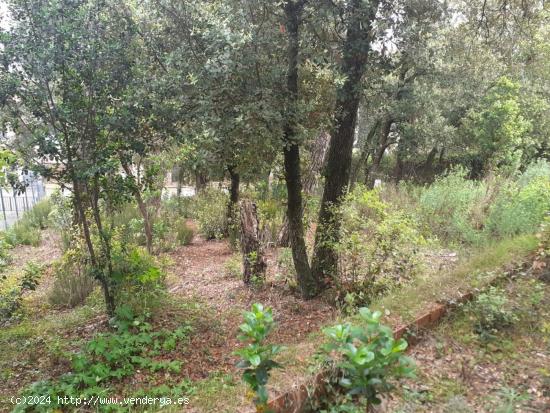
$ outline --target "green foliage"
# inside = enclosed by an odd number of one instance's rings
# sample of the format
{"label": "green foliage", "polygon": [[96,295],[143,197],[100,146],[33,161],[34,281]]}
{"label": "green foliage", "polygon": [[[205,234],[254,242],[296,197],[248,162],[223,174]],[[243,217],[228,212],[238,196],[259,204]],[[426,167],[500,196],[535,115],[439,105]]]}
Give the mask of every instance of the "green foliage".
{"label": "green foliage", "polygon": [[178,221],[177,220],[175,225],[176,235],[176,239],[179,245],[189,245],[192,241],[194,234],[193,229],[187,225],[186,220],[182,219]]}
{"label": "green foliage", "polygon": [[524,186],[519,187],[514,183],[502,188],[493,205],[491,206],[487,220],[487,229],[493,236],[508,237],[519,234],[526,233],[532,233],[536,231],[543,219],[550,211],[550,175],[534,177],[529,183],[527,179],[523,179]]}
{"label": "green foliage", "polygon": [[52,209],[52,204],[49,199],[45,199],[40,201],[33,206],[30,210],[26,212],[23,218],[28,220],[31,226],[37,228],[41,230],[46,229],[49,225],[49,215]]}
{"label": "green foliage", "polygon": [[354,325],[350,323],[340,324],[323,330],[330,341],[324,348],[327,358],[335,363],[340,372],[337,384],[344,390],[348,398],[361,405],[377,404],[381,402],[379,394],[390,391],[393,387],[389,381],[393,378],[414,376],[414,366],[412,360],[403,355],[408,343],[403,339],[395,340],[391,329],[380,322],[381,312],[372,312],[367,308],[361,308],[359,312],[361,325]]}
{"label": "green foliage", "polygon": [[478,231],[482,226],[482,222],[476,214],[476,206],[481,205],[485,202],[487,191],[486,183],[467,179],[466,172],[463,168],[456,168],[444,176],[439,178],[431,185],[422,190],[419,200],[419,212],[423,222],[433,234],[437,235],[441,240],[470,243],[476,243],[480,240]]}
{"label": "green foliage", "polygon": [[550,179],[550,162],[546,160],[542,159],[535,162],[529,164],[523,173],[522,172],[517,181],[519,188],[523,188],[528,185],[532,182],[539,178],[543,178]]}
{"label": "green foliage", "polygon": [[4,288],[0,289],[0,324],[17,320],[21,316],[20,311],[24,292],[34,291],[38,285],[43,271],[42,267],[29,261],[24,268],[23,273],[20,279],[18,279],[16,284],[11,286],[4,286]]}
{"label": "green foliage", "polygon": [[413,218],[400,210],[391,209],[389,205],[382,201],[378,190],[370,191],[358,185],[352,192],[347,195],[340,209],[342,223],[340,241],[336,247],[339,257],[339,277],[336,283],[339,301],[346,301],[349,307],[359,307],[368,303],[373,298],[407,282],[417,271],[419,262],[417,258],[418,248],[425,243]]}
{"label": "green foliage", "polygon": [[10,244],[6,242],[5,238],[3,233],[0,233],[0,280],[4,279],[5,278],[5,274],[3,274],[4,271],[12,261],[11,255],[9,254],[9,250],[11,246]]}
{"label": "green foliage", "polygon": [[31,222],[22,218],[6,231],[6,240],[9,244],[13,246],[22,245],[30,245],[35,247],[39,245],[41,241],[41,236],[40,231],[37,227],[33,226]]}
{"label": "green foliage", "polygon": [[519,94],[520,84],[505,77],[500,77],[483,98],[479,107],[469,112],[465,120],[466,129],[473,141],[478,147],[484,163],[485,167],[496,167],[505,168],[513,172],[519,168],[524,149],[530,145],[527,136],[533,125],[523,116]]}
{"label": "green foliage", "polygon": [[95,288],[96,283],[85,262],[85,257],[81,248],[76,247],[66,250],[62,258],[53,264],[53,270],[55,277],[53,284],[48,293],[48,301],[53,307],[60,308],[72,308],[82,304]]}
{"label": "green foliage", "polygon": [[273,328],[274,324],[271,308],[264,308],[262,304],[254,303],[250,312],[244,312],[244,317],[245,323],[241,324],[239,328],[242,334],[238,338],[243,342],[248,343],[247,347],[236,351],[235,354],[241,357],[241,359],[237,366],[244,370],[242,377],[256,396],[254,400],[258,411],[265,411],[268,399],[268,394],[266,386],[268,381],[271,369],[276,368],[281,366],[272,359],[281,351],[281,347],[276,345],[265,343],[267,337]]}
{"label": "green foliage", "polygon": [[73,209],[73,205],[70,197],[63,195],[60,191],[56,191],[50,196],[51,210],[48,219],[54,229],[56,229],[61,235],[63,251],[68,250],[71,246],[71,240],[73,237],[73,223],[74,216]]}
{"label": "green foliage", "polygon": [[480,294],[474,302],[470,305],[469,310],[476,320],[475,328],[477,333],[484,339],[489,339],[493,337],[495,333],[509,326],[518,321],[518,317],[510,306],[509,301],[504,291],[496,287],[491,286],[487,291]]}
{"label": "green foliage", "polygon": [[[57,380],[50,380],[33,383],[22,395],[27,396],[49,396],[52,404],[42,405],[29,405],[21,404],[16,407],[16,412],[47,412],[63,406],[58,403],[58,397],[79,397],[108,396],[111,390],[110,384],[134,375],[137,370],[154,372],[159,371],[178,373],[181,368],[181,362],[168,360],[157,360],[156,356],[163,352],[183,351],[182,347],[192,329],[189,325],[182,325],[173,331],[153,331],[152,326],[142,319],[136,318],[128,307],[118,306],[117,314],[114,322],[119,331],[98,334],[83,347],[79,352],[66,355],[71,365],[71,372],[63,375]],[[111,406],[97,406],[101,410],[110,410]],[[188,389],[185,385],[181,390]]]}
{"label": "green foliage", "polygon": [[11,246],[22,245],[26,245],[39,246],[41,239],[40,231],[46,228],[49,224],[49,215],[52,208],[52,203],[48,200],[42,200],[33,206],[30,210],[25,212],[21,218],[10,228],[6,232],[6,240]]}
{"label": "green foliage", "polygon": [[199,193],[196,197],[194,204],[194,215],[198,222],[200,232],[208,239],[218,239],[223,237],[227,232],[227,222],[226,218],[228,198],[227,194],[219,190],[208,188]]}
{"label": "green foliage", "polygon": [[116,285],[117,294],[116,299],[117,303],[123,304],[131,308],[134,313],[140,315],[149,316],[153,310],[161,304],[166,295],[165,274],[164,270],[159,266],[155,259],[142,248],[123,245],[115,238],[113,241],[113,281]]}

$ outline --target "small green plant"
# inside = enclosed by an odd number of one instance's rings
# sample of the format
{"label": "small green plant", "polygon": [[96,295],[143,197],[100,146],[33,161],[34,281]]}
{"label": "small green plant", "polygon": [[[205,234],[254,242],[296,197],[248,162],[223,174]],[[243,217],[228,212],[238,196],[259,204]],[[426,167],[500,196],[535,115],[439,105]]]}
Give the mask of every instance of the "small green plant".
{"label": "small green plant", "polygon": [[193,229],[186,224],[185,220],[180,220],[176,222],[176,240],[179,245],[189,245],[192,241],[194,234]]}
{"label": "small green plant", "polygon": [[240,254],[233,254],[224,264],[224,271],[227,276],[231,278],[242,278],[242,258]]}
{"label": "small green plant", "polygon": [[414,366],[412,360],[404,355],[408,343],[403,339],[395,340],[391,329],[380,322],[381,315],[379,311],[372,312],[364,307],[359,310],[361,325],[354,325],[350,323],[340,324],[323,330],[330,341],[324,348],[325,354],[329,361],[333,362],[340,371],[337,385],[345,391],[346,399],[363,406],[381,403],[379,395],[392,389],[389,379],[399,377],[411,377],[414,373]]}
{"label": "small green plant", "polygon": [[136,370],[163,371],[175,373],[180,372],[181,362],[174,360],[159,360],[155,358],[161,351],[170,352],[177,350],[181,351],[192,329],[189,325],[183,325],[172,331],[153,331],[152,326],[141,318],[136,318],[128,307],[119,306],[113,325],[118,331],[98,334],[91,340],[76,354],[66,354],[71,364],[71,372],[63,375],[57,380],[47,380],[34,383],[24,392],[24,396],[34,396],[49,397],[51,403],[44,406],[19,404],[15,411],[20,412],[48,412],[56,408],[63,407],[58,404],[58,398],[71,397],[84,397],[103,396],[108,394],[110,383],[134,375]]}
{"label": "small green plant", "polygon": [[273,328],[274,322],[271,308],[264,308],[262,304],[254,303],[250,312],[244,312],[244,318],[245,322],[239,326],[241,333],[239,340],[248,344],[246,347],[235,352],[241,359],[237,366],[244,370],[242,378],[249,386],[255,395],[254,402],[258,412],[266,412],[268,399],[267,384],[271,370],[281,366],[272,359],[281,351],[281,347],[276,345],[264,343],[267,337]]}
{"label": "small green plant", "polygon": [[484,339],[489,339],[493,338],[495,333],[511,325],[519,319],[510,307],[510,303],[503,290],[499,288],[491,286],[486,292],[480,294],[472,305],[470,305],[470,311],[473,315],[475,319],[475,331]]}
{"label": "small green plant", "polygon": [[21,289],[29,291],[34,291],[38,285],[41,276],[43,271],[43,267],[32,262],[27,262],[27,263],[23,271],[23,277],[21,281]]}
{"label": "small green plant", "polygon": [[520,405],[529,400],[530,398],[529,394],[522,393],[518,393],[514,388],[509,388],[505,387],[500,389],[498,393],[499,398],[501,401],[500,405],[495,409],[495,413],[515,413],[517,405]]}

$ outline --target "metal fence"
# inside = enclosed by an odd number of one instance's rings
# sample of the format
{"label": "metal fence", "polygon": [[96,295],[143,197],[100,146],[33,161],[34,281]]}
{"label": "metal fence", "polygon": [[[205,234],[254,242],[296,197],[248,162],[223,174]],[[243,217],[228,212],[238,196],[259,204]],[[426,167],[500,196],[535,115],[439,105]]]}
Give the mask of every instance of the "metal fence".
{"label": "metal fence", "polygon": [[23,216],[24,212],[29,210],[38,202],[45,197],[46,193],[44,184],[41,179],[32,179],[27,182],[27,185],[22,192],[0,187],[0,208],[2,212],[0,219],[3,219],[3,229],[6,230]]}

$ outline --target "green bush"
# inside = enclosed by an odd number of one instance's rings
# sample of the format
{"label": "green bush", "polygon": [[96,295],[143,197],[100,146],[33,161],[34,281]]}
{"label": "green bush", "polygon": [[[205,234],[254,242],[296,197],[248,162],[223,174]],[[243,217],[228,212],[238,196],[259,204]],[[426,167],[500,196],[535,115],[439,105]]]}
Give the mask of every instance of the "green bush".
{"label": "green bush", "polygon": [[550,162],[542,159],[527,166],[526,170],[520,175],[517,181],[519,187],[522,188],[526,186],[535,180],[539,178],[543,178],[550,179]]}
{"label": "green bush", "polygon": [[481,241],[479,229],[483,227],[484,215],[475,212],[485,211],[484,204],[490,201],[487,197],[488,189],[486,182],[469,180],[464,169],[458,168],[437,179],[433,184],[424,188],[419,196],[419,211],[422,221],[430,230],[434,234],[444,241],[449,242],[477,243]]}
{"label": "green bush", "polygon": [[27,245],[36,246],[40,245],[41,239],[40,229],[32,225],[30,221],[24,219],[24,218],[17,222],[11,227],[6,231],[6,240],[9,244],[13,246],[22,245]]}
{"label": "green bush", "polygon": [[339,257],[339,278],[335,280],[338,295],[337,301],[346,302],[350,309],[368,304],[373,298],[405,283],[414,276],[419,267],[418,250],[425,242],[413,218],[402,211],[391,208],[381,200],[379,190],[369,191],[362,186],[358,186],[347,195],[340,209],[341,218],[340,241],[336,246]]}
{"label": "green bush", "polygon": [[34,291],[38,285],[43,269],[42,267],[29,261],[23,270],[22,278],[17,280],[15,285],[0,290],[0,324],[18,319],[20,315],[20,311],[23,295],[26,291]]}
{"label": "green bush", "polygon": [[48,300],[51,305],[56,308],[73,308],[84,303],[87,297],[91,294],[94,289],[96,284],[85,263],[84,255],[81,250],[77,248],[73,248],[66,251],[61,259],[54,264],[53,267],[55,278],[51,288],[48,294]]}
{"label": "green bush", "polygon": [[42,200],[33,206],[30,210],[25,212],[19,221],[6,231],[6,241],[13,246],[20,245],[26,245],[39,246],[41,239],[40,231],[48,227],[49,221],[49,215],[53,206],[49,200]]}
{"label": "green bush", "polygon": [[158,264],[155,259],[142,248],[129,245],[123,245],[118,241],[118,237],[114,237],[112,256],[113,270],[111,283],[116,296],[117,305],[124,305],[129,307],[135,315],[147,317],[154,309],[159,307],[166,296],[165,272]]}
{"label": "green bush", "polygon": [[226,217],[227,213],[228,197],[224,192],[210,188],[200,192],[195,198],[194,215],[198,222],[200,232],[208,239],[218,239],[223,237],[227,232],[227,221]]}
{"label": "green bush", "polygon": [[538,176],[522,187],[512,183],[502,189],[493,205],[491,206],[487,220],[486,230],[493,236],[503,237],[535,232],[544,218],[550,211],[550,177]]}
{"label": "green bush", "polygon": [[56,191],[51,195],[50,199],[52,207],[48,217],[48,220],[55,229],[60,233],[61,237],[63,250],[65,251],[71,248],[71,243],[73,236],[73,220],[74,218],[73,205],[70,197],[63,195],[60,191]]}
{"label": "green bush", "polygon": [[30,210],[25,213],[23,219],[28,220],[31,226],[42,230],[47,228],[50,224],[49,219],[49,215],[52,209],[52,204],[49,199],[45,199],[40,201],[33,206]]}
{"label": "green bush", "polygon": [[[379,394],[390,391],[393,387],[389,380],[400,377],[412,377],[415,369],[412,360],[404,355],[408,343],[404,339],[394,340],[392,329],[380,323],[381,313],[377,311],[372,313],[368,308],[360,308],[359,313],[362,325],[354,325],[350,323],[340,324],[323,330],[330,341],[324,348],[326,358],[340,370],[335,384],[337,388],[330,401],[334,405],[347,405],[353,409],[352,404],[358,405],[364,408],[372,404],[376,405],[381,402]],[[344,391],[343,396],[338,387]]]}
{"label": "green bush", "polygon": [[176,221],[176,240],[179,245],[188,245],[192,242],[194,234],[193,229],[187,225],[184,219],[180,219],[182,220]]}
{"label": "green bush", "polygon": [[519,319],[511,307],[511,305],[504,291],[499,288],[491,286],[486,292],[480,294],[474,302],[469,306],[469,310],[475,319],[475,330],[483,339],[492,338],[495,333],[511,325]]}

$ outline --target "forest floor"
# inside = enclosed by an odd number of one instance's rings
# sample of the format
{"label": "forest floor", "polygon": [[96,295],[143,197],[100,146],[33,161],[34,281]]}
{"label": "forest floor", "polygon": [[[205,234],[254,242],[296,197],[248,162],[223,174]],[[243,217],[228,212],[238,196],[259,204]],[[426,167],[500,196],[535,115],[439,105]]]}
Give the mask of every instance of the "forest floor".
{"label": "forest floor", "polygon": [[[161,355],[166,358],[177,358],[183,362],[182,370],[176,374],[140,374],[115,386],[118,395],[148,386],[186,382],[191,396],[189,412],[246,412],[250,410],[251,403],[235,365],[236,359],[232,352],[242,344],[236,339],[243,312],[256,302],[272,307],[277,327],[270,339],[287,347],[279,358],[285,368],[274,372],[270,385],[271,394],[276,395],[294,388],[307,378],[315,364],[314,356],[322,340],[321,328],[344,318],[341,313],[322,298],[304,301],[295,296],[286,279],[279,273],[277,249],[268,250],[268,272],[266,282],[260,286],[244,286],[239,278],[227,270],[227,261],[237,259],[226,241],[208,241],[196,236],[191,244],[160,254],[166,262],[169,299],[162,311],[154,315],[152,323],[155,327],[174,327],[181,324],[189,324],[194,328],[185,347],[180,352]],[[13,259],[7,274],[19,274],[29,260],[46,266],[39,288],[24,297],[25,314],[19,323],[0,329],[0,396],[0,411],[11,411],[6,397],[15,395],[35,380],[60,376],[71,367],[64,356],[67,351],[75,351],[95,334],[108,329],[100,294],[93,294],[84,306],[69,310],[54,310],[48,306],[46,295],[55,275],[48,265],[60,256],[59,239],[47,230],[39,247],[19,247],[11,251]],[[498,386],[489,388],[484,381],[476,381],[478,353],[493,354],[474,346],[475,342],[458,339],[452,329],[443,327],[411,350],[411,355],[419,361],[421,383],[412,380],[392,403],[392,412],[441,411],[440,404],[449,402],[449,397],[465,397],[467,404],[476,408],[500,386],[512,388],[534,369],[533,354],[547,354],[548,343],[539,337],[531,352],[522,340],[524,330],[517,330],[518,342],[512,346],[518,357],[529,359],[524,368],[503,371],[502,375],[487,375],[487,380],[500,380]],[[526,256],[535,244],[534,237],[498,244],[477,255],[457,254],[451,251],[434,251],[426,255],[426,275],[400,290],[372,303],[372,307],[383,310],[386,315],[385,322],[395,326],[411,320],[416,315],[441,299],[451,299],[456,293],[481,284],[491,277],[491,271]],[[453,383],[456,374],[462,374],[465,357],[470,354],[466,366],[471,366],[470,379],[451,391],[444,388],[444,383]],[[505,361],[516,358],[508,351],[499,350],[493,353],[501,356],[498,367],[486,367],[484,371],[509,367]],[[541,372],[529,387],[535,389],[535,396],[544,390],[541,380],[546,372]],[[502,379],[504,374],[512,375],[514,380]],[[442,357],[436,357],[441,351],[441,345],[445,349]],[[468,382],[477,390],[470,391]]]}

